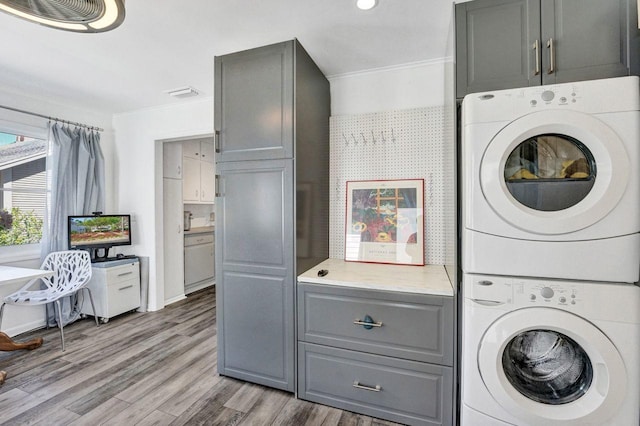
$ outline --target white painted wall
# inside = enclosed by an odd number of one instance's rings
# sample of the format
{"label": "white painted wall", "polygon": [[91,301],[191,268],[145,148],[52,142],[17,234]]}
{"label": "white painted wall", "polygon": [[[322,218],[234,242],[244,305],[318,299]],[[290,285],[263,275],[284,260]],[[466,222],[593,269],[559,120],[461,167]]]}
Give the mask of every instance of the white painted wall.
{"label": "white painted wall", "polygon": [[173,140],[213,134],[213,99],[209,97],[169,106],[142,110],[114,116],[113,123],[115,131],[115,154],[116,166],[114,172],[119,211],[132,214],[132,232],[133,246],[127,250],[136,255],[149,257],[149,277],[148,310],[157,310],[164,307],[163,255],[162,202],[162,155],[161,144],[163,140]]}
{"label": "white painted wall", "polygon": [[446,100],[445,80],[450,69],[451,59],[446,58],[442,60],[412,64],[396,67],[330,77],[332,116],[341,115],[353,115],[395,110],[444,105]]}

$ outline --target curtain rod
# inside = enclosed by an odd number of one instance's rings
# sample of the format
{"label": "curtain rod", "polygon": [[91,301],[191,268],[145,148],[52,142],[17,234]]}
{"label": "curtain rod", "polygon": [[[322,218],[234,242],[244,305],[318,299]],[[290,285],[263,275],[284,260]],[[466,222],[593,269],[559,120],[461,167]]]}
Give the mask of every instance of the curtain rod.
{"label": "curtain rod", "polygon": [[0,105],[0,108],[13,111],[46,119],[51,120],[65,124],[72,125],[79,127],[97,131],[102,132],[104,131],[104,129],[97,127],[75,122],[53,117],[31,112],[11,107]]}

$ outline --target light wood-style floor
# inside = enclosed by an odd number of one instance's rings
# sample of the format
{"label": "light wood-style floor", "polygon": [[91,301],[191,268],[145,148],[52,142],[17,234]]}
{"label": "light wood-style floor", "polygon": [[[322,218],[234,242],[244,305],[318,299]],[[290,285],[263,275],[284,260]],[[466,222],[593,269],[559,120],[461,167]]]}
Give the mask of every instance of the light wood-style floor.
{"label": "light wood-style floor", "polygon": [[158,312],[124,314],[97,328],[92,318],[82,320],[65,327],[66,352],[61,352],[58,329],[40,330],[14,338],[19,341],[35,336],[44,336],[45,344],[35,351],[0,352],[0,368],[8,372],[7,380],[0,390],[0,425],[7,425],[237,425],[395,425],[388,422],[296,399],[291,394],[217,375],[216,369],[216,331],[215,294],[213,289],[205,289]]}

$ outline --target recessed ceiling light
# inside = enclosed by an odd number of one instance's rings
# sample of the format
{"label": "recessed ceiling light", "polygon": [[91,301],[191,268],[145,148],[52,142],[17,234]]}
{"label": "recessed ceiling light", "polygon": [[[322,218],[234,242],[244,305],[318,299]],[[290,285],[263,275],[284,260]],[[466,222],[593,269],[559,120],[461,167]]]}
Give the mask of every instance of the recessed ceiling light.
{"label": "recessed ceiling light", "polygon": [[357,7],[362,10],[369,10],[376,6],[377,2],[377,0],[357,0],[356,3]]}

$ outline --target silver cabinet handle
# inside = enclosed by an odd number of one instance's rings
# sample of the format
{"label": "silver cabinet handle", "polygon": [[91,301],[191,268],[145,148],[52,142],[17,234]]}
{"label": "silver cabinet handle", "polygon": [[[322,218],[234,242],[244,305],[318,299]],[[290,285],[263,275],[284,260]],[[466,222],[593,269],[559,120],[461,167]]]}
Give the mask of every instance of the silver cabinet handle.
{"label": "silver cabinet handle", "polygon": [[356,319],[353,323],[357,325],[361,325],[367,327],[382,327],[383,323],[381,322],[371,322],[361,321],[360,319]]}
{"label": "silver cabinet handle", "polygon": [[130,275],[134,272],[129,271],[131,272],[127,272],[119,274],[118,273],[118,277],[119,277],[125,276]]}
{"label": "silver cabinet handle", "polygon": [[539,44],[539,40],[536,39],[533,45],[533,49],[535,52],[535,64],[534,75],[538,75],[540,72],[540,59]]}
{"label": "silver cabinet handle", "polygon": [[214,143],[215,153],[220,153],[220,146],[219,141],[220,131],[218,130],[215,131],[214,139]]}
{"label": "silver cabinet handle", "polygon": [[220,197],[219,186],[219,181],[220,177],[219,175],[215,175],[215,187],[214,192],[215,190],[215,196],[216,198]]}
{"label": "silver cabinet handle", "polygon": [[355,388],[375,392],[380,392],[382,389],[383,388],[379,385],[374,386],[376,387],[371,387],[362,385],[357,381],[354,381],[353,386]]}
{"label": "silver cabinet handle", "polygon": [[555,60],[554,47],[554,43],[552,38],[551,37],[547,43],[547,47],[549,48],[550,66],[547,74],[551,74],[555,72]]}
{"label": "silver cabinet handle", "polygon": [[180,175],[181,175],[181,167],[179,164],[177,167],[177,174]]}
{"label": "silver cabinet handle", "polygon": [[134,285],[130,285],[123,287],[119,288],[119,291],[129,289],[127,288],[132,288],[133,286]]}

